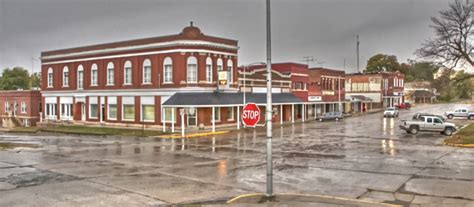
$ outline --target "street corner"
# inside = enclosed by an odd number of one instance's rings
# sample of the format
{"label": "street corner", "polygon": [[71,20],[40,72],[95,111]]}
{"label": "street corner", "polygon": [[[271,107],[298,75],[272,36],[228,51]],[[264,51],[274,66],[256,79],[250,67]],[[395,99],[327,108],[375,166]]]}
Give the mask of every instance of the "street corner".
{"label": "street corner", "polygon": [[256,193],[252,194],[244,194],[233,198],[227,201],[227,204],[234,205],[234,204],[249,205],[267,205],[274,206],[272,205],[281,206],[296,206],[319,205],[347,206],[368,207],[398,207],[399,205],[380,203],[369,201],[338,197],[331,196],[317,195],[304,194],[294,193],[282,193],[269,197],[262,193]]}

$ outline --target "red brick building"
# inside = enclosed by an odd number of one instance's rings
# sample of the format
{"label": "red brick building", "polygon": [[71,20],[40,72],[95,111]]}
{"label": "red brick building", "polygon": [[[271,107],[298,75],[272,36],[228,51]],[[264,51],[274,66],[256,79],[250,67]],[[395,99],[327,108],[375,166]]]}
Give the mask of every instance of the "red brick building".
{"label": "red brick building", "polygon": [[404,102],[403,94],[404,80],[404,75],[397,71],[397,72],[362,73],[350,74],[346,75],[346,85],[345,89],[347,99],[351,99],[353,103],[353,110],[356,112],[367,110],[371,108],[382,108],[399,105]]}
{"label": "red brick building", "polygon": [[[203,128],[211,126],[214,131],[216,125],[239,124],[238,114],[243,103],[238,86],[237,58],[238,42],[234,40],[206,35],[191,23],[178,34],[73,48],[43,52],[41,53],[42,67],[42,99],[45,121],[64,121],[78,123],[103,124],[125,126],[138,126],[145,125],[149,127],[165,126],[174,130],[175,126],[199,127]],[[277,94],[274,104],[280,105],[289,101],[295,101],[293,97],[281,97]],[[250,99],[256,102],[262,102],[261,98],[250,95]]]}
{"label": "red brick building", "polygon": [[340,111],[344,113],[345,95],[344,87],[345,83],[345,72],[340,70],[331,69],[323,68],[309,68],[308,104],[311,106],[308,110],[309,116],[313,115],[317,117],[326,112]]}
{"label": "red brick building", "polygon": [[9,91],[0,91],[0,106],[4,107],[0,112],[1,121],[3,127],[26,126],[34,126],[40,121],[41,103],[41,96],[40,91],[36,90],[13,90]]}

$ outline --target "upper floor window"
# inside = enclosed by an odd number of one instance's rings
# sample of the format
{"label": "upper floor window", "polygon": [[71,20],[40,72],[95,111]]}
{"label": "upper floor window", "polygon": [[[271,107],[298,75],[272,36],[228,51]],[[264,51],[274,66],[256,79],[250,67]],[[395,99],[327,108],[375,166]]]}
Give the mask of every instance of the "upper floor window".
{"label": "upper floor window", "polygon": [[98,84],[98,68],[97,64],[93,64],[91,67],[91,86],[97,86]]}
{"label": "upper floor window", "polygon": [[111,62],[110,61],[107,65],[107,85],[114,85],[114,64]]}
{"label": "upper floor window", "polygon": [[63,69],[63,87],[65,87],[69,86],[69,69],[66,65]]}
{"label": "upper floor window", "polygon": [[172,59],[170,57],[166,57],[164,60],[163,67],[164,67],[163,71],[164,69],[163,75],[164,73],[164,83],[171,83],[173,82],[172,78],[173,68],[172,63]]}
{"label": "upper floor window", "polygon": [[212,63],[212,59],[209,57],[207,57],[206,62],[206,82],[211,83],[212,83],[213,79]]}
{"label": "upper floor window", "polygon": [[222,71],[223,69],[223,62],[221,58],[220,57],[217,61],[217,71]]}
{"label": "upper floor window", "polygon": [[3,104],[5,104],[5,112],[8,112],[6,113],[10,112],[10,105],[8,101],[7,101]]}
{"label": "upper floor window", "polygon": [[124,65],[124,85],[131,85],[132,83],[132,63],[130,61],[126,61]]}
{"label": "upper floor window", "polygon": [[77,69],[77,89],[83,89],[84,75],[84,70],[82,65],[79,65]]}
{"label": "upper floor window", "polygon": [[197,83],[197,59],[194,57],[192,56],[187,59],[187,82],[190,83]]}
{"label": "upper floor window", "polygon": [[47,80],[47,84],[48,88],[53,87],[53,69],[51,68],[48,69]]}
{"label": "upper floor window", "polygon": [[228,73],[227,77],[228,81],[227,80],[228,84],[232,84],[233,80],[233,61],[230,59],[228,59],[227,64],[227,73]]}
{"label": "upper floor window", "polygon": [[143,84],[150,84],[151,82],[151,72],[152,68],[151,65],[151,61],[149,59],[145,59],[143,62],[143,69],[142,71],[143,75],[142,79],[143,77]]}
{"label": "upper floor window", "polygon": [[21,113],[26,113],[27,109],[26,102],[22,101],[21,104]]}

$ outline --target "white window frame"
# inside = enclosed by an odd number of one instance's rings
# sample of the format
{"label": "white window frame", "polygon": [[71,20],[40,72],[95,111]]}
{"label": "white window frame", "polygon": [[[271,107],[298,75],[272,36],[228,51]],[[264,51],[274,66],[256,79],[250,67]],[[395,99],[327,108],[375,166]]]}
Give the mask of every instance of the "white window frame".
{"label": "white window frame", "polygon": [[[126,121],[130,122],[131,121],[135,121],[135,119],[137,111],[135,109],[135,97],[131,96],[127,97],[122,97],[121,113],[122,121]],[[124,111],[125,107],[124,106],[126,105],[132,105],[134,108],[134,118],[132,119],[126,119],[124,115]]]}
{"label": "white window frame", "polygon": [[[119,114],[117,102],[117,97],[107,97],[107,120],[112,120],[114,121],[118,119]],[[111,105],[115,105],[116,109],[116,116],[115,118],[111,118],[110,115],[110,107]]]}
{"label": "white window frame", "polygon": [[167,84],[168,83],[173,83],[173,67],[172,58],[170,57],[166,57],[163,62],[163,83]]}
{"label": "white window frame", "polygon": [[228,83],[227,84],[229,85],[233,83],[233,61],[230,59],[228,59],[227,62],[227,70],[229,75],[228,76],[228,81],[227,81]]}
{"label": "white window frame", "polygon": [[126,61],[124,64],[124,71],[123,69],[124,75],[124,85],[132,85],[133,77],[133,70],[131,61]]}
{"label": "white window frame", "polygon": [[142,84],[151,84],[152,66],[150,59],[146,59],[143,61],[142,72]]}
{"label": "white window frame", "polygon": [[27,108],[26,103],[27,102],[23,101],[21,103],[21,113],[25,114],[26,112],[27,114]]}
{"label": "white window frame", "polygon": [[63,83],[63,87],[69,87],[69,70],[68,66],[64,66],[62,72]]}
{"label": "white window frame", "polygon": [[[79,65],[77,69],[77,89],[83,89],[84,83],[84,72],[83,65]],[[82,73],[82,76],[78,74]]]}
{"label": "white window frame", "polygon": [[227,110],[231,109],[232,113],[231,111],[232,117],[231,118],[227,117],[227,121],[234,121],[235,120],[235,116],[234,111],[235,113],[234,107],[227,107]]}
{"label": "white window frame", "polygon": [[4,105],[5,105],[5,111],[6,113],[10,112],[10,106],[9,101],[6,101]]}
{"label": "white window frame", "polygon": [[[170,116],[166,116],[165,118],[170,120],[166,120],[166,121],[163,119],[166,113],[166,110],[170,110],[172,115],[173,113],[174,115],[174,119],[173,123],[176,123],[177,121],[178,114],[177,113],[177,108],[169,107],[164,107],[162,108],[161,119],[161,123],[167,122],[165,123],[171,123],[173,119],[171,116],[170,114]],[[174,113],[171,111],[174,110]]]}
{"label": "white window frame", "polygon": [[[100,111],[99,104],[97,103],[89,103],[89,119],[98,119],[100,115],[99,109]],[[91,114],[92,110],[91,111],[92,106],[91,108],[92,105],[97,105],[97,115],[98,116],[94,117],[91,115],[92,113]]]}
{"label": "white window frame", "polygon": [[97,86],[98,84],[98,68],[97,64],[94,63],[91,67],[91,86]]}
{"label": "white window frame", "polygon": [[[197,83],[198,81],[198,67],[197,58],[193,56],[191,56],[187,58],[186,71],[186,82],[189,83]],[[193,67],[194,65],[194,69]]]}
{"label": "white window frame", "polygon": [[[215,107],[214,111],[215,109],[215,115],[219,116],[217,117],[219,118],[214,121],[216,122],[220,122],[221,120],[221,107]],[[216,117],[211,117],[214,119]],[[212,119],[211,122],[212,124]],[[210,115],[212,116],[212,114]]]}
{"label": "white window frame", "polygon": [[53,86],[53,70],[50,66],[50,68],[48,68],[47,83],[47,87],[49,88],[52,88]]}
{"label": "white window frame", "polygon": [[109,62],[107,65],[106,71],[107,75],[107,84],[105,85],[109,86],[113,86],[115,82],[114,80],[115,78],[115,73],[114,75],[115,71],[114,64],[113,62]]}
{"label": "white window frame", "polygon": [[207,57],[206,60],[206,82],[208,83],[212,83],[213,81],[213,69],[212,65],[213,66],[211,57]]}
{"label": "white window frame", "polygon": [[217,63],[217,71],[223,71],[223,62],[221,58],[218,58]]}

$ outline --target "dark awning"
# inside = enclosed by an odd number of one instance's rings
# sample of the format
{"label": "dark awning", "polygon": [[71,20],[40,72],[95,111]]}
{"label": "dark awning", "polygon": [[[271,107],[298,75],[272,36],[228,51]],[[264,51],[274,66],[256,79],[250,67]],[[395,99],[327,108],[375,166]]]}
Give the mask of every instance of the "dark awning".
{"label": "dark awning", "polygon": [[[161,105],[166,106],[184,106],[191,107],[202,106],[200,107],[209,106],[228,106],[243,105],[243,93],[221,93],[213,92],[211,93],[177,93],[172,96],[166,101]],[[290,93],[272,93],[272,101],[273,105],[286,104],[293,104],[304,103],[298,98]],[[266,104],[266,93],[246,93],[246,103]]]}
{"label": "dark awning", "polygon": [[350,96],[352,100],[352,101],[357,102],[370,102],[373,100],[370,98],[365,96],[359,95],[352,95]]}

